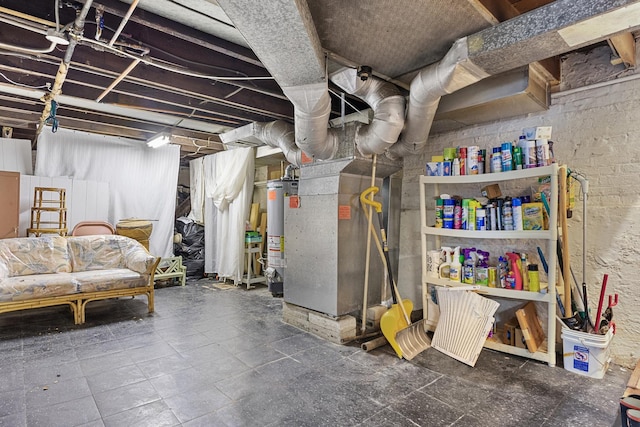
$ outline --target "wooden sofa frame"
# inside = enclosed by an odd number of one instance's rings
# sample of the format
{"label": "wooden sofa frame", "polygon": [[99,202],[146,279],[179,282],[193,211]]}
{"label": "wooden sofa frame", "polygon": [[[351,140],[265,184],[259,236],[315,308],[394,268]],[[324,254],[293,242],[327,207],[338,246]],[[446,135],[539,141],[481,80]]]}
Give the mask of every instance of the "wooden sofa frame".
{"label": "wooden sofa frame", "polygon": [[154,274],[161,258],[158,258],[153,266],[147,286],[143,287],[116,289],[101,291],[81,293],[20,301],[0,302],[0,314],[10,312],[29,309],[55,306],[68,304],[74,316],[74,323],[77,325],[85,323],[86,304],[92,301],[132,296],[146,295],[148,300],[148,313],[154,312]]}

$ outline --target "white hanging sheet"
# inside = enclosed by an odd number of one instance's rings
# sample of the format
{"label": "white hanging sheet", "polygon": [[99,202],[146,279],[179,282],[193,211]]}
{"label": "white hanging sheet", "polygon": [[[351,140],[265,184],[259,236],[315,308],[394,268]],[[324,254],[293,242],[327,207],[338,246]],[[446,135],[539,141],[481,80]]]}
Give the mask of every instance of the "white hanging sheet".
{"label": "white hanging sheet", "polygon": [[47,129],[39,136],[36,160],[36,175],[52,177],[64,176],[79,179],[109,183],[110,192],[96,197],[109,197],[109,222],[114,224],[123,219],[134,218],[152,221],[153,229],[150,240],[150,252],[156,256],[168,257],[173,255],[172,239],[174,227],[175,205],[180,153],[179,146],[170,145],[154,149],[147,147],[144,142],[123,138],[99,135],[63,129],[53,134]]}
{"label": "white hanging sheet", "polygon": [[204,157],[204,180],[205,196],[209,199],[205,203],[205,273],[217,273],[220,277],[231,278],[237,282],[241,281],[244,268],[244,244],[245,222],[248,218],[253,191],[254,169],[254,153],[252,147],[229,150]]}
{"label": "white hanging sheet", "polygon": [[200,224],[204,224],[204,202],[205,198],[204,187],[204,157],[200,157],[189,162],[190,168],[190,193],[191,211],[187,217]]}

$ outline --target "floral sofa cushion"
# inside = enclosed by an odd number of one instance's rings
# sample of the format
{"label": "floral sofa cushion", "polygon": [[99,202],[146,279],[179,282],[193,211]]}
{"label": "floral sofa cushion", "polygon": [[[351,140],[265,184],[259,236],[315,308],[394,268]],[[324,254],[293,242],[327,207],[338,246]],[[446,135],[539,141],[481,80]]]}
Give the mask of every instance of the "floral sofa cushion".
{"label": "floral sofa cushion", "polygon": [[96,235],[94,236],[80,236],[68,237],[67,240],[73,272],[118,269],[127,268],[141,274],[149,275],[157,258],[149,254],[139,242],[128,237],[117,235]]}
{"label": "floral sofa cushion", "polygon": [[71,272],[72,270],[69,253],[67,249],[67,238],[55,235],[50,235],[37,238],[22,238],[0,239],[0,278],[23,276],[38,274],[59,273]]}
{"label": "floral sofa cushion", "polygon": [[78,292],[78,284],[74,279],[72,273],[54,273],[50,274],[36,274],[32,275],[11,277],[0,280],[0,302],[21,301],[74,294]]}

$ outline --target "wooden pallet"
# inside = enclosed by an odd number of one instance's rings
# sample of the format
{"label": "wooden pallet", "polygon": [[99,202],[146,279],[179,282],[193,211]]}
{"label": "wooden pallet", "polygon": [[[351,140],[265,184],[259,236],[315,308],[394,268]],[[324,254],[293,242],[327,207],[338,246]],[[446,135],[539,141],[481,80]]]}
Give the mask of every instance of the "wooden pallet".
{"label": "wooden pallet", "polygon": [[287,323],[298,328],[302,329],[329,341],[339,344],[344,344],[353,341],[356,337],[356,321],[355,317],[348,315],[333,317],[309,309],[284,302],[283,305],[283,320]]}

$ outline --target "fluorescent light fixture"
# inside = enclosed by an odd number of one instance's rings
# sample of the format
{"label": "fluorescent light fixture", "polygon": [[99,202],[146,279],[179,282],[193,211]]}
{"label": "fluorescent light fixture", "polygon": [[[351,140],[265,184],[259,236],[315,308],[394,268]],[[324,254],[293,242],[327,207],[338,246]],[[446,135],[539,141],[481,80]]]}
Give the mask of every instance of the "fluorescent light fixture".
{"label": "fluorescent light fixture", "polygon": [[66,35],[62,32],[56,30],[52,28],[51,28],[47,30],[46,39],[53,43],[55,43],[59,45],[69,45],[69,41]]}
{"label": "fluorescent light fixture", "polygon": [[167,134],[162,134],[162,133],[154,136],[147,141],[147,146],[151,148],[156,148],[169,144],[171,141],[171,136]]}

